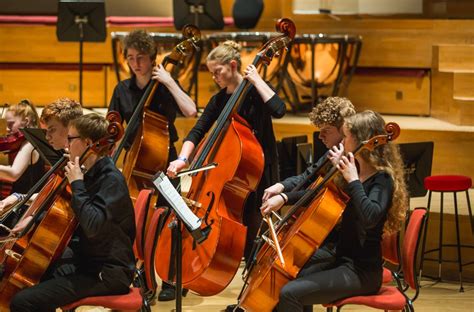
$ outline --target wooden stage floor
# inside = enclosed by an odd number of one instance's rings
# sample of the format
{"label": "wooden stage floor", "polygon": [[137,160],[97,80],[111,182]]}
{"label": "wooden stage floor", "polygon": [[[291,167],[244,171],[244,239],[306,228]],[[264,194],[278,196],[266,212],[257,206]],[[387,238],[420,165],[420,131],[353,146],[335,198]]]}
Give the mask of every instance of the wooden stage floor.
{"label": "wooden stage floor", "polygon": [[[459,286],[456,282],[448,283],[435,283],[423,280],[420,294],[414,305],[416,312],[440,312],[469,311],[474,312],[474,284],[470,283],[464,283],[465,293],[459,293]],[[233,281],[223,292],[218,295],[210,297],[202,297],[190,293],[183,298],[182,311],[191,312],[212,312],[223,311],[228,304],[234,303],[240,291],[242,284],[240,269]],[[175,311],[175,302],[157,302],[152,308],[153,312]],[[342,311],[377,311],[366,307],[356,306],[346,306]],[[106,309],[94,307],[82,307],[76,311],[98,312],[107,310]],[[319,312],[323,312],[326,310],[321,306],[315,305],[312,311]]]}

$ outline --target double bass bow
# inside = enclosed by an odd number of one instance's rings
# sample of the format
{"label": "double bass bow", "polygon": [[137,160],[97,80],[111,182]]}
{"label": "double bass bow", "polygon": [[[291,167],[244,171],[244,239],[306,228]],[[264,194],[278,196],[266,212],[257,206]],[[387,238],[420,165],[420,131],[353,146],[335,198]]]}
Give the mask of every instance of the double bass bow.
{"label": "double bass bow", "polygon": [[[247,122],[236,113],[252,84],[245,78],[231,96],[217,119],[214,127],[204,141],[198,146],[196,154],[190,168],[195,171],[205,164],[218,163],[214,169],[200,172],[192,176],[192,184],[186,196],[195,215],[200,218],[208,238],[200,243],[187,231],[183,231],[183,251],[182,279],[184,287],[204,296],[209,296],[219,293],[230,283],[238,268],[244,251],[246,232],[246,228],[242,223],[242,213],[245,202],[250,192],[254,191],[260,180],[264,166],[263,151]],[[265,43],[258,53],[253,62],[257,69],[264,64],[268,65],[274,56],[289,44],[295,34],[295,26],[290,19],[282,19],[277,22],[276,29],[283,34]],[[169,277],[169,264],[171,252],[172,230],[165,226],[158,241],[157,251],[159,255],[155,264],[158,275],[164,280],[174,282],[174,277]]]}
{"label": "double bass bow", "polygon": [[[153,188],[150,180],[157,171],[164,170],[168,163],[168,152],[170,144],[168,125],[167,119],[162,115],[149,109],[152,100],[159,83],[155,80],[152,80],[147,87],[143,95],[135,109],[129,121],[123,138],[113,154],[113,161],[116,163],[123,148],[130,136],[134,134],[134,129],[138,129],[133,142],[125,157],[122,172],[125,178],[132,198],[136,198],[140,190],[146,187]],[[163,59],[162,64],[165,69],[170,65],[176,66],[186,58],[193,54],[195,50],[199,49],[200,36],[201,36],[199,29],[195,26],[191,25],[186,25],[183,29],[182,34],[185,39],[181,42]]]}
{"label": "double bass bow", "polygon": [[[238,305],[248,311],[271,312],[278,302],[281,288],[290,281],[295,279],[300,270],[324,241],[341,217],[348,199],[331,181],[338,170],[334,166],[324,177],[320,177],[297,203],[291,207],[284,217],[279,219],[275,231],[272,235],[280,239],[273,241],[262,234],[263,244],[257,254],[255,261],[245,273],[244,284],[238,300]],[[396,139],[399,135],[400,129],[396,123],[389,123],[384,127],[387,134],[375,136],[359,145],[353,153],[355,155],[364,149],[373,150],[377,147]],[[304,208],[299,217],[295,220],[292,215]]]}
{"label": "double bass bow", "polygon": [[[0,312],[8,311],[9,304],[13,296],[23,288],[30,287],[38,283],[51,262],[59,258],[67,245],[77,225],[77,220],[71,206],[71,192],[67,178],[61,174],[57,174],[41,190],[30,208],[34,213],[33,217],[26,227],[18,234],[16,242],[9,248],[4,250],[3,275],[0,285]],[[113,122],[116,118],[116,113],[109,118],[108,135],[89,146],[80,158],[81,165],[90,154],[112,149],[116,142],[123,135],[123,128],[119,122]],[[30,230],[32,231],[28,236],[28,240],[23,239]],[[24,216],[29,215],[28,210]],[[32,228],[38,222],[37,226]]]}

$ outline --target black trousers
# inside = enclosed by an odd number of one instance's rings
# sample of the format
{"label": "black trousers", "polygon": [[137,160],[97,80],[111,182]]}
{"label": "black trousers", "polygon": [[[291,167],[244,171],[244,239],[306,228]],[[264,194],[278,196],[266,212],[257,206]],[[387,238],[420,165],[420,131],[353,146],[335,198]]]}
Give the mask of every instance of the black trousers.
{"label": "black trousers", "polygon": [[297,278],[284,286],[280,293],[279,302],[276,311],[303,311],[307,312],[312,311],[312,304],[326,304],[344,298],[359,295],[367,295],[377,293],[380,288],[382,280],[382,267],[378,268],[362,269],[357,267],[348,259],[337,259],[332,252],[321,247],[310,259],[299,273]]}
{"label": "black trousers", "polygon": [[10,304],[10,310],[13,312],[26,312],[35,311],[54,312],[55,309],[83,298],[91,296],[114,295],[125,294],[129,292],[129,286],[116,279],[113,274],[104,271],[103,274],[91,274],[78,270],[77,266],[69,255],[72,255],[68,249],[63,256],[50,271],[45,274],[46,277],[39,284],[22,290],[15,295]]}

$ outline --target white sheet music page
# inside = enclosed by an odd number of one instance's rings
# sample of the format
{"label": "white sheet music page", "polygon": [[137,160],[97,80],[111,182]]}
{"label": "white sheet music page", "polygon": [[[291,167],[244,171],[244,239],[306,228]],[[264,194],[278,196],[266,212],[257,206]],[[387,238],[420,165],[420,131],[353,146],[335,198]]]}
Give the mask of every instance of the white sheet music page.
{"label": "white sheet music page", "polygon": [[153,183],[160,192],[172,206],[175,212],[191,231],[197,230],[201,225],[201,221],[191,210],[186,204],[181,196],[174,187],[171,183],[168,177],[162,172],[154,179]]}

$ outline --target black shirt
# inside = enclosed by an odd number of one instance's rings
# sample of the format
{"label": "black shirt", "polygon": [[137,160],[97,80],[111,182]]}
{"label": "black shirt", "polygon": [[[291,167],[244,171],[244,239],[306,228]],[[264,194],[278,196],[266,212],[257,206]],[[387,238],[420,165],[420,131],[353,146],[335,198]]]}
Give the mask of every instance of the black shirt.
{"label": "black shirt", "polygon": [[84,176],[84,180],[76,180],[71,183],[72,193],[72,207],[79,221],[79,226],[76,232],[79,237],[79,249],[75,251],[80,262],[78,269],[95,274],[103,273],[110,274],[115,278],[122,281],[128,285],[131,282],[135,264],[132,246],[135,238],[135,222],[134,211],[127,186],[121,173],[109,157],[104,157],[96,162]]}
{"label": "black shirt", "polygon": [[[146,88],[140,89],[136,83],[136,76],[131,76],[133,77],[119,82],[115,88],[109,106],[109,111],[117,111],[127,123],[128,123],[137,105],[145,92]],[[150,104],[149,109],[162,115],[168,120],[169,126],[170,143],[172,144],[178,140],[178,135],[174,123],[176,116],[176,112],[180,110],[175,99],[163,83],[158,83],[158,86]],[[131,145],[135,137],[138,125],[133,130],[131,135],[123,147],[127,150]],[[147,86],[153,81],[151,79]]]}
{"label": "black shirt", "polygon": [[[279,118],[283,117],[286,111],[285,105],[278,95],[276,94],[265,103],[263,101],[255,87],[251,87],[248,92],[237,113],[244,118],[250,125],[264,152],[266,166],[278,163],[276,143],[272,125],[272,117]],[[223,88],[211,98],[199,120],[184,140],[193,142],[197,146],[212,126],[219,116],[232,94],[226,94],[227,88]]]}
{"label": "black shirt", "polygon": [[366,268],[381,268],[382,264],[381,243],[384,225],[387,217],[388,210],[392,204],[393,188],[393,182],[391,176],[385,172],[378,172],[363,183],[358,180],[352,182],[347,185],[346,193],[350,196],[350,200],[344,211],[341,224],[339,241],[336,248],[336,255],[340,258],[342,257],[350,259],[359,267]]}

